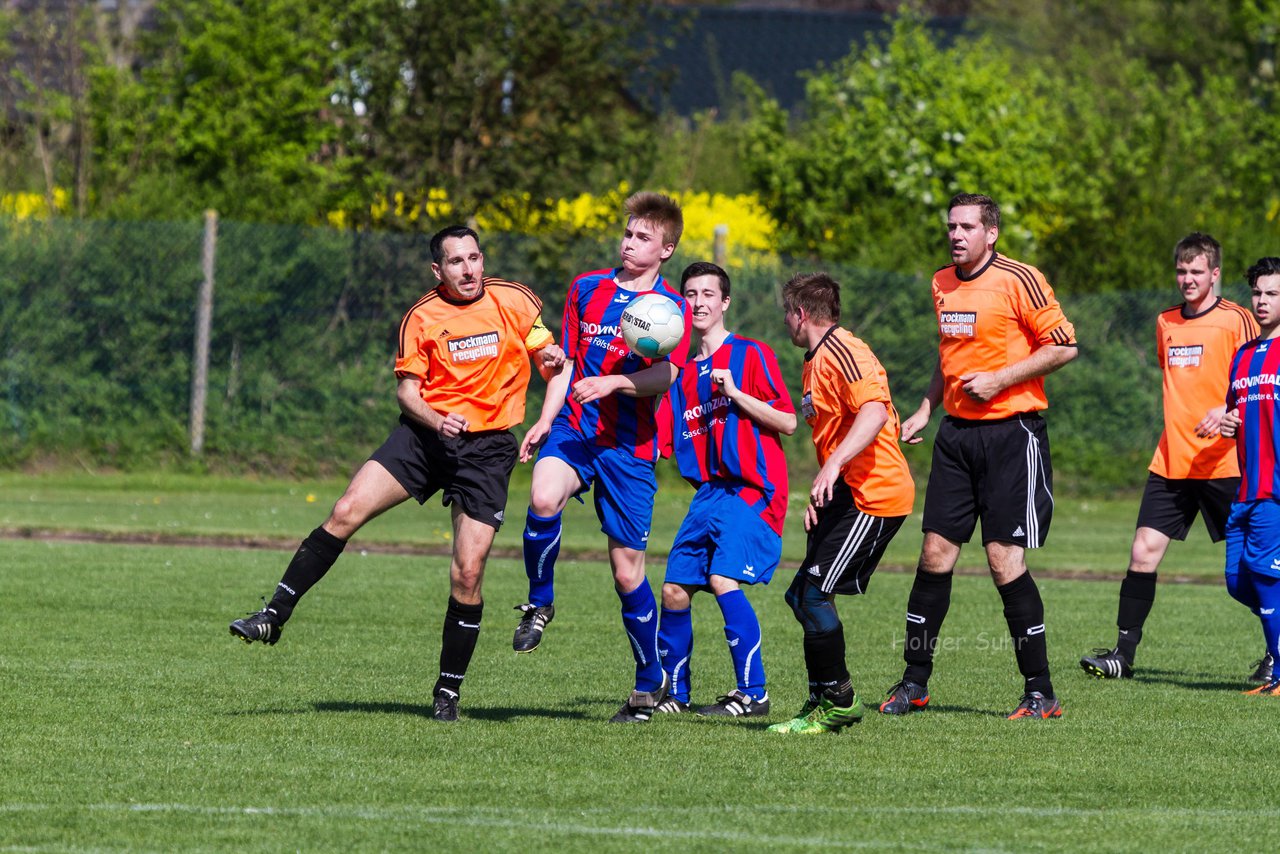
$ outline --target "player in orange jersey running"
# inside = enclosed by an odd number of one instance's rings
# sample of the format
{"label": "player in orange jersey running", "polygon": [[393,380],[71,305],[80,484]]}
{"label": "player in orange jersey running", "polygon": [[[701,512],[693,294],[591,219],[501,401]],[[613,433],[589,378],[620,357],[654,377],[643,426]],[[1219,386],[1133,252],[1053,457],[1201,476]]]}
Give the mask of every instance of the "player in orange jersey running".
{"label": "player in orange jersey running", "polygon": [[325,522],[304,539],[264,609],[230,624],[230,633],[249,643],[274,644],[301,597],[329,571],[351,537],[369,520],[412,497],[421,504],[438,491],[452,511],[454,548],[450,569],[450,594],[444,622],[439,678],[433,690],[435,720],[456,721],[459,691],[478,638],[482,609],[481,587],[485,565],[496,532],[503,522],[509,481],[520,447],[510,428],[523,420],[531,356],[545,379],[559,372],[565,357],[540,319],[541,301],[527,286],[484,275],[484,260],[475,230],[451,225],[431,238],[432,272],[440,284],[415,304],[402,321],[395,365],[400,423],[355,475]]}
{"label": "player in orange jersey running", "polygon": [[980,518],[990,574],[1001,596],[1019,670],[1024,678],[1024,697],[1009,718],[1058,718],[1062,712],[1050,680],[1042,598],[1026,566],[1023,550],[1042,546],[1052,515],[1052,477],[1047,431],[1039,412],[1047,407],[1043,377],[1077,357],[1075,333],[1040,271],[995,252],[1001,224],[998,206],[987,196],[961,193],[950,200],[947,227],[952,264],[934,273],[932,291],[940,337],[939,362],[921,407],[902,424],[901,441],[915,444],[939,403],[947,411],[936,436],[923,513],[924,542],[906,614],[905,673],[879,708],[884,714],[904,714],[925,707],[939,629],[949,608],[953,567]]}
{"label": "player in orange jersey running", "polygon": [[[1246,308],[1216,295],[1221,277],[1221,245],[1211,236],[1197,232],[1180,239],[1174,249],[1175,277],[1184,302],[1162,311],[1157,318],[1157,355],[1163,376],[1164,429],[1151,462],[1137,520],[1127,573],[1120,587],[1117,622],[1118,635],[1115,647],[1098,649],[1079,660],[1084,671],[1099,678],[1131,678],[1137,646],[1155,597],[1158,567],[1172,539],[1184,540],[1197,514],[1201,515],[1212,542],[1221,542],[1240,478],[1234,442],[1220,435],[1232,358],[1238,348],[1258,335],[1258,325]],[[1255,682],[1268,682],[1272,672],[1272,657],[1264,652],[1252,677]]]}

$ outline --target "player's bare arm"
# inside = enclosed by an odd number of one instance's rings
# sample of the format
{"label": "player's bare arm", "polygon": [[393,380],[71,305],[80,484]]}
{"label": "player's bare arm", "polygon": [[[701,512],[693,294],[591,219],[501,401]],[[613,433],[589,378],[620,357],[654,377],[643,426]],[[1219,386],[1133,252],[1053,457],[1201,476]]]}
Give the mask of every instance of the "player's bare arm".
{"label": "player's bare arm", "polygon": [[632,374],[613,374],[583,378],[574,384],[572,393],[575,400],[580,403],[586,403],[604,398],[615,393],[631,397],[653,397],[665,393],[674,382],[680,370],[669,362],[664,361],[652,365]]}
{"label": "player's bare arm", "polygon": [[991,400],[1006,388],[1053,372],[1075,359],[1078,354],[1078,347],[1062,345],[1043,345],[1026,358],[994,372],[977,372],[960,375],[964,392],[976,400],[986,402]]}
{"label": "player's bare arm", "polygon": [[797,416],[793,413],[781,412],[773,408],[770,404],[751,395],[737,387],[731,372],[727,369],[716,369],[711,371],[710,377],[722,393],[727,397],[751,420],[762,427],[786,435],[793,435],[797,426]]}
{"label": "player's bare arm", "polygon": [[901,423],[900,440],[907,444],[918,444],[924,439],[920,434],[929,421],[933,410],[941,403],[943,388],[943,378],[939,361],[935,365],[935,369],[925,396],[916,412]]}
{"label": "player's bare arm", "polygon": [[806,532],[817,523],[817,511],[831,500],[836,482],[841,478],[841,471],[850,461],[870,445],[888,420],[889,415],[887,406],[881,402],[876,401],[862,405],[849,431],[825,462],[816,477],[810,491],[810,503],[806,509],[805,524]]}
{"label": "player's bare arm", "polygon": [[562,408],[567,394],[572,372],[571,368],[563,367],[547,381],[547,387],[542,408],[538,419],[522,440],[519,458],[522,463],[532,460],[533,451],[544,442],[552,424]]}
{"label": "player's bare arm", "polygon": [[1210,409],[1195,427],[1195,435],[1201,438],[1210,438],[1219,435],[1224,417],[1226,413],[1226,404]]}
{"label": "player's bare arm", "polygon": [[417,377],[403,377],[397,387],[397,400],[402,412],[411,419],[446,437],[456,437],[470,428],[466,418],[456,413],[441,413],[428,406],[422,399],[420,389],[423,381]]}

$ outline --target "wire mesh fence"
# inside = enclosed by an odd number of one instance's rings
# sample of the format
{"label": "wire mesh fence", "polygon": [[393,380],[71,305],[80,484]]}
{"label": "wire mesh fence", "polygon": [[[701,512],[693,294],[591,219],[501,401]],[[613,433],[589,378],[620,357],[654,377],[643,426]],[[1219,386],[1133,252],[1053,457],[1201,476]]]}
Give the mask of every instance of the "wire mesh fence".
{"label": "wire mesh fence", "polygon": [[[127,467],[179,463],[191,460],[191,395],[203,232],[201,223],[54,222],[0,221],[0,467],[12,468],[48,458]],[[392,370],[398,326],[404,312],[434,284],[426,236],[222,222],[218,227],[201,466],[301,474],[351,471],[383,437],[397,414]],[[1099,294],[1073,291],[1070,283],[1054,282],[1060,300],[1077,329],[1081,358],[1048,379],[1054,459],[1063,488],[1090,491],[1137,487],[1160,431],[1160,378],[1154,355],[1154,314],[1178,300],[1171,283],[1150,289]],[[733,285],[729,327],[772,344],[797,399],[803,355],[786,338],[778,296],[781,282],[798,270],[825,269],[842,282],[842,322],[871,345],[887,369],[897,407],[906,415],[916,408],[935,365],[937,341],[926,277],[748,255],[730,262]],[[610,266],[617,257],[616,241],[482,234],[487,273],[525,282],[544,298],[544,319],[557,333],[567,285],[573,273]],[[812,465],[806,428],[788,440],[788,452],[799,466]],[[693,258],[678,254],[665,268],[671,279]],[[927,470],[928,453],[915,452],[909,457],[918,476]],[[1242,282],[1224,287],[1227,298],[1248,301]],[[542,397],[536,378],[530,392],[530,419]]]}

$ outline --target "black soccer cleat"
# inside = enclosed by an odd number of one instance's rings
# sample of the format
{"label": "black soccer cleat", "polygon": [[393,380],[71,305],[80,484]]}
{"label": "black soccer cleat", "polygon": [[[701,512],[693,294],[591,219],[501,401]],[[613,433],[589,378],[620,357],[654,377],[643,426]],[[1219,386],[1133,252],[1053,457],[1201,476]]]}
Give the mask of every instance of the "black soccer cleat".
{"label": "black soccer cleat", "polygon": [[1272,680],[1274,673],[1274,661],[1273,657],[1270,653],[1266,653],[1262,658],[1254,663],[1255,670],[1249,678],[1249,682],[1257,684],[1265,684]]}
{"label": "black soccer cleat", "polygon": [[702,716],[719,716],[742,717],[764,716],[768,714],[770,707],[770,702],[767,694],[758,701],[739,689],[734,689],[727,694],[718,698],[716,703],[697,709],[696,714]]}
{"label": "black soccer cleat", "polygon": [[1061,705],[1056,698],[1047,698],[1040,692],[1029,692],[1024,695],[1015,711],[1008,716],[1007,720],[1034,719],[1049,719],[1060,718],[1063,712]]}
{"label": "black soccer cleat", "polygon": [[246,617],[232,621],[229,626],[229,630],[232,636],[238,637],[248,644],[258,642],[268,645],[273,645],[280,639],[282,627],[276,611],[265,605],[263,609]]}
{"label": "black soccer cleat", "polygon": [[656,709],[664,700],[668,693],[670,684],[669,677],[664,673],[662,684],[656,691],[648,692],[633,691],[628,699],[614,716],[610,719],[608,723],[645,723],[650,720]]}
{"label": "black soccer cleat", "polygon": [[879,713],[891,715],[904,715],[917,711],[925,709],[929,703],[930,697],[926,687],[904,679],[891,687],[887,694],[887,699],[879,705]]}
{"label": "black soccer cleat", "polygon": [[459,695],[449,689],[441,688],[435,692],[434,697],[432,718],[436,721],[443,722],[456,722],[458,718],[458,705]]}
{"label": "black soccer cleat", "polygon": [[691,708],[690,704],[682,701],[673,696],[669,696],[654,707],[654,713],[659,714],[681,714],[690,712]]}
{"label": "black soccer cleat", "polygon": [[514,608],[524,613],[513,635],[513,650],[518,653],[528,653],[537,649],[540,644],[545,628],[552,620],[555,614],[554,605],[536,606],[530,603],[525,603]]}
{"label": "black soccer cleat", "polygon": [[1095,648],[1091,656],[1082,657],[1079,663],[1084,672],[1099,679],[1128,679],[1133,677],[1133,667],[1117,649]]}

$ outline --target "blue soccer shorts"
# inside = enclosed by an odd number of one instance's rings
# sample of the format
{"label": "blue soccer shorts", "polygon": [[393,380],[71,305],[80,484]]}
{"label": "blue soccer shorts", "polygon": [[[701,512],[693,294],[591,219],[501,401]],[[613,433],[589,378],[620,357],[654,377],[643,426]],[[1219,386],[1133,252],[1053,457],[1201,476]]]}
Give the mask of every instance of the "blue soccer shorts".
{"label": "blue soccer shorts", "polygon": [[635,456],[624,450],[596,444],[561,418],[556,418],[539,453],[539,458],[550,457],[560,459],[574,470],[583,486],[575,495],[581,501],[581,495],[594,486],[594,504],[603,533],[627,548],[644,551],[647,547],[657,486],[652,462]]}
{"label": "blue soccer shorts", "polygon": [[1235,576],[1246,573],[1280,578],[1280,501],[1264,499],[1250,502],[1239,502],[1232,504],[1226,527],[1226,548],[1225,571],[1230,588]]}
{"label": "blue soccer shorts", "polygon": [[675,538],[666,566],[665,582],[693,586],[706,586],[712,574],[750,584],[769,582],[781,558],[781,537],[761,517],[757,511],[736,495],[740,485],[714,481],[700,485],[690,504],[688,512]]}

